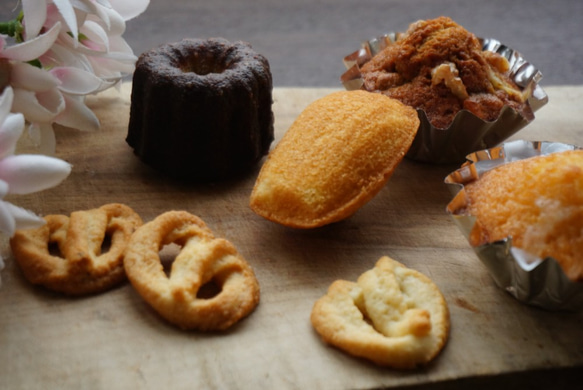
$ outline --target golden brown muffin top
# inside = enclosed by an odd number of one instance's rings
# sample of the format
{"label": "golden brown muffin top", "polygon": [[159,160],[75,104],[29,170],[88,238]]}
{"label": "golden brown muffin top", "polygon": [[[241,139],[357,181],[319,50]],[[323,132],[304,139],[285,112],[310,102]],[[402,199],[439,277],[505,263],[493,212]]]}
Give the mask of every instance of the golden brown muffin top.
{"label": "golden brown muffin top", "polygon": [[526,100],[520,90],[507,74],[509,67],[508,60],[496,53],[484,51],[478,38],[448,17],[440,17],[435,19],[412,23],[404,34],[400,36],[394,44],[388,46],[360,68],[366,90],[380,92],[397,99],[408,105],[425,111],[431,123],[438,128],[447,128],[460,109],[467,109],[482,119],[490,121],[496,119],[505,104],[523,112]]}
{"label": "golden brown muffin top", "polygon": [[558,261],[569,278],[573,280],[583,280],[583,261],[581,257],[583,250],[583,150],[575,150],[534,157],[505,164],[485,173],[480,179],[465,185],[464,189],[468,205],[461,213],[476,216],[476,222],[470,236],[470,241],[473,247],[512,237],[512,245],[541,258],[552,257]]}

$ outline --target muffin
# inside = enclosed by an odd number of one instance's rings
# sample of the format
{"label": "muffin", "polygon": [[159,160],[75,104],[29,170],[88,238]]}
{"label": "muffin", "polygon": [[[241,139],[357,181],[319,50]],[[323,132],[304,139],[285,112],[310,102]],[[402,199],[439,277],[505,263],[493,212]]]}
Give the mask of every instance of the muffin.
{"label": "muffin", "polygon": [[344,62],[349,69],[341,78],[347,89],[363,89],[395,98],[417,109],[421,120],[421,126],[414,143],[407,156],[416,160],[439,163],[461,162],[471,152],[496,145],[526,125],[534,119],[534,111],[546,103],[547,97],[537,84],[542,76],[536,69],[525,61],[520,54],[491,39],[480,39],[446,16],[434,19],[412,23],[405,33],[392,33],[364,43],[362,49],[346,57]]}
{"label": "muffin", "polygon": [[[447,210],[460,224],[467,236],[470,244],[493,273],[499,284],[529,302],[553,308],[578,303],[583,303],[583,150],[564,144],[515,141],[494,149],[477,153],[470,157],[473,161],[448,176],[445,182],[463,186],[450,203]],[[549,272],[547,262],[558,269]],[[507,260],[514,260],[509,262],[510,268],[504,269]],[[564,295],[565,285],[569,292]],[[562,295],[560,302],[555,298]],[[519,276],[512,273],[525,273]]]}

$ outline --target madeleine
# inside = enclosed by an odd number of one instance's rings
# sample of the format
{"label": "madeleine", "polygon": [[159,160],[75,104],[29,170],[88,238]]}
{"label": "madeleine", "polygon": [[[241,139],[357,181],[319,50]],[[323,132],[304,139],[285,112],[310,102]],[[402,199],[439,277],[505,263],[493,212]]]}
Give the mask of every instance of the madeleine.
{"label": "madeleine", "polygon": [[310,104],[298,117],[268,157],[259,174],[250,198],[250,206],[255,213],[271,221],[294,228],[314,228],[342,220],[351,215],[376,195],[386,183],[411,146],[419,125],[419,120],[416,110],[384,95],[362,91],[339,91],[326,96]]}

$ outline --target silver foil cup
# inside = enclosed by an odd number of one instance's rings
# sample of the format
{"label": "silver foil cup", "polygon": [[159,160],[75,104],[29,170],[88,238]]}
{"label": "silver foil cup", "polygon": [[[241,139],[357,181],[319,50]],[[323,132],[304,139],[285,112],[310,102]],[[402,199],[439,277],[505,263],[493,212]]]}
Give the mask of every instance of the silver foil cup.
{"label": "silver foil cup", "polygon": [[[541,259],[513,246],[511,236],[505,239],[472,248],[477,256],[486,267],[497,285],[522,302],[549,310],[563,310],[578,311],[583,309],[583,283],[570,281],[556,260],[551,257]],[[455,196],[447,207],[447,211],[468,241],[476,217],[456,213],[467,205],[464,194],[464,185],[477,179],[485,172],[502,164],[531,157],[581,148],[573,145],[551,142],[534,142],[519,140],[505,143],[498,147],[479,151],[467,156],[468,162],[446,177],[445,181]]]}
{"label": "silver foil cup", "polygon": [[[461,110],[456,116],[449,127],[444,129],[437,128],[431,124],[423,110],[417,110],[420,121],[420,126],[412,145],[408,152],[407,157],[414,160],[432,163],[458,163],[463,162],[466,156],[474,151],[494,147],[530,123],[534,118],[525,118],[512,108],[505,106],[501,112],[497,120],[489,122],[478,117],[466,110]],[[538,83],[542,78],[541,72],[522,57],[520,53],[491,38],[480,38],[483,50],[496,52],[505,57],[510,65],[510,76],[519,87],[529,92],[528,101],[534,113],[548,102],[548,96]],[[379,52],[396,41],[401,34],[392,32],[362,43],[361,48],[345,57],[343,61],[347,70],[341,77],[341,81],[346,90],[364,89],[364,85],[359,68],[371,59]]]}

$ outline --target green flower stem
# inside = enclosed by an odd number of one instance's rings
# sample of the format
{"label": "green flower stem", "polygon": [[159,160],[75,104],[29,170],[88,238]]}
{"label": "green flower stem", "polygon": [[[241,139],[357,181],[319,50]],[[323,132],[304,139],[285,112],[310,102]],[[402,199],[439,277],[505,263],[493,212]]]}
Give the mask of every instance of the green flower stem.
{"label": "green flower stem", "polygon": [[22,11],[19,16],[15,19],[7,22],[0,22],[0,34],[8,35],[13,38],[18,42],[23,42],[23,34],[24,28],[21,22],[22,22],[23,16]]}
{"label": "green flower stem", "polygon": [[[6,22],[0,22],[0,34],[6,35],[15,39],[17,43],[23,42],[23,34],[24,28],[21,22],[23,18],[23,13],[21,12],[17,18],[13,20]],[[36,59],[28,62],[28,63],[39,68],[43,68],[40,60]],[[3,90],[7,80],[0,80],[0,91]],[[9,65],[4,66],[0,61],[0,68],[8,66]]]}

